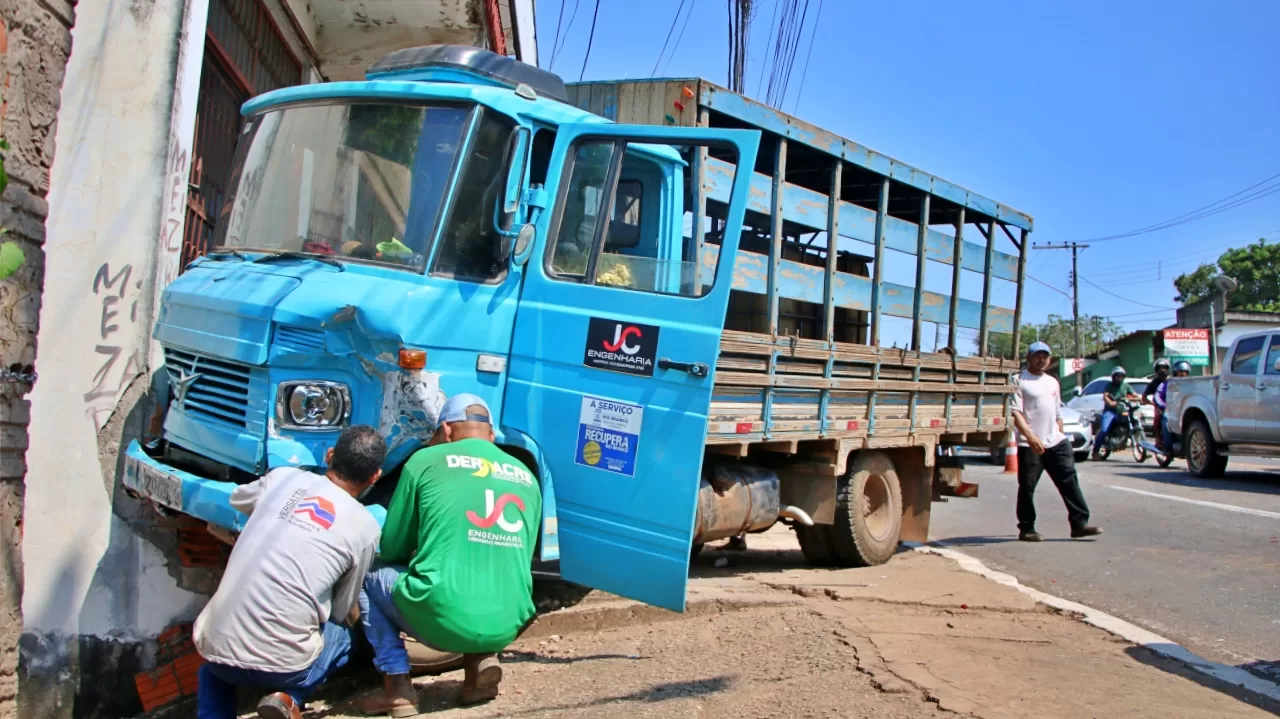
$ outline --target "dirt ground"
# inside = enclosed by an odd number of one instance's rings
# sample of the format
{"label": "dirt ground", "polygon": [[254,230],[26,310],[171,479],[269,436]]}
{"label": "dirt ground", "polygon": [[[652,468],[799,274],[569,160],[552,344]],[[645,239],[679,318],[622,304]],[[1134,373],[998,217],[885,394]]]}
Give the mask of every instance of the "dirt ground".
{"label": "dirt ground", "polygon": [[915,692],[878,692],[872,679],[859,671],[857,653],[822,614],[802,604],[728,611],[691,619],[622,628],[595,633],[522,641],[503,657],[507,677],[500,698],[487,706],[463,710],[452,705],[461,677],[460,671],[418,681],[422,710],[441,717],[593,717],[625,719],[666,718],[866,717],[880,719],[908,719],[945,713]]}
{"label": "dirt ground", "polygon": [[[1204,676],[1031,600],[1027,595],[963,570],[948,558],[908,551],[881,567],[853,570],[806,569],[787,536],[765,536],[746,554],[709,551],[695,565],[686,614],[679,615],[604,595],[592,595],[579,605],[546,615],[502,658],[507,672],[500,698],[488,705],[464,710],[453,706],[461,672],[418,680],[422,710],[430,717],[727,717],[859,717],[897,719],[938,716],[971,716],[986,719],[1022,719],[1026,717],[1139,717],[1192,719],[1255,718],[1280,715],[1279,704]],[[333,706],[315,702],[307,717],[356,717],[348,696],[336,696]]]}

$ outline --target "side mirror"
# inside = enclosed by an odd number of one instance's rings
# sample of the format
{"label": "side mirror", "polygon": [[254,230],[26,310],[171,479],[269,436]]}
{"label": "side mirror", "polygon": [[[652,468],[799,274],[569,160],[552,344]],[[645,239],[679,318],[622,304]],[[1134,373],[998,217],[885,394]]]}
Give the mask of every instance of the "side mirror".
{"label": "side mirror", "polygon": [[522,266],[528,259],[532,252],[536,232],[534,224],[524,224],[517,233],[512,250],[512,262],[517,266]]}
{"label": "side mirror", "polygon": [[1275,362],[1273,366],[1273,370],[1278,373],[1280,373],[1280,358],[1278,358]]}
{"label": "side mirror", "polygon": [[522,189],[530,144],[531,133],[526,127],[517,127],[511,134],[506,153],[506,172],[501,201],[494,208],[493,224],[495,232],[507,239],[516,237],[519,232],[509,229],[515,221],[520,205]]}
{"label": "side mirror", "polygon": [[512,134],[507,152],[507,175],[504,189],[501,213],[506,214],[514,213],[519,209],[521,189],[523,183],[527,158],[529,150],[531,134],[529,129],[525,127],[518,127]]}

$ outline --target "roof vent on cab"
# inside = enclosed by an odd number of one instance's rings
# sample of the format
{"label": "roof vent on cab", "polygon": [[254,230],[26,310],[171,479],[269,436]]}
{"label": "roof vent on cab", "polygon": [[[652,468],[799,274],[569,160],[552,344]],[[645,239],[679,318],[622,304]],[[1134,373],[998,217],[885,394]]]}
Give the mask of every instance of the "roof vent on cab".
{"label": "roof vent on cab", "polygon": [[392,79],[397,80],[467,83],[475,83],[515,89],[522,84],[533,89],[538,95],[567,103],[567,93],[564,82],[559,76],[511,58],[505,57],[478,47],[462,45],[429,45],[392,52],[375,61],[366,74],[368,80]]}

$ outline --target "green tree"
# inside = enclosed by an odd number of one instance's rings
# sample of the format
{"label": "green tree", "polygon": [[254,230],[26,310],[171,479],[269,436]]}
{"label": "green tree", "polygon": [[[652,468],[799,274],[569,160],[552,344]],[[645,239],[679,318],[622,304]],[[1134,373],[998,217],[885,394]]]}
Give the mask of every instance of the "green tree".
{"label": "green tree", "polygon": [[1213,284],[1213,279],[1220,274],[1234,278],[1239,284],[1239,288],[1228,295],[1228,305],[1233,309],[1260,312],[1280,312],[1280,244],[1269,244],[1262,238],[1255,243],[1242,248],[1233,248],[1220,255],[1215,264],[1202,264],[1195,271],[1178,276],[1173,283],[1179,294],[1175,301],[1188,305],[1217,294],[1218,290]]}
{"label": "green tree", "polygon": [[[1041,341],[1048,343],[1056,356],[1065,357],[1075,356],[1074,325],[1072,319],[1051,313],[1043,324],[1028,323],[1023,325],[1017,357],[1023,357],[1031,343]],[[1122,327],[1106,318],[1095,315],[1083,315],[1080,319],[1081,348],[1084,354],[1091,354],[1125,333]],[[1011,357],[1012,334],[990,333],[988,341],[989,353],[995,356]]]}

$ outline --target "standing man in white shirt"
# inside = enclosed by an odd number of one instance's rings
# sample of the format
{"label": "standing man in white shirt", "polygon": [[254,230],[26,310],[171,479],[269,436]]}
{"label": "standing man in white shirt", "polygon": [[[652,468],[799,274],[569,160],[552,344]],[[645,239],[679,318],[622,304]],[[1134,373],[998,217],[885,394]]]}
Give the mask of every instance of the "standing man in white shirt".
{"label": "standing man in white shirt", "polygon": [[379,479],[386,452],[385,442],[371,426],[354,426],[344,430],[326,456],[326,476],[290,467],[279,468],[233,491],[230,503],[250,518],[235,544],[217,592],[194,623],[194,645],[206,662],[199,671],[197,719],[236,719],[236,687],[251,687],[265,694],[257,706],[262,719],[300,719],[305,698],[326,678],[347,663],[351,649],[350,627],[354,622],[361,585],[374,558],[380,534],[379,524],[357,498]]}
{"label": "standing man in white shirt", "polygon": [[1095,537],[1103,532],[1099,527],[1088,525],[1089,511],[1079,485],[1071,444],[1062,429],[1060,385],[1056,379],[1046,374],[1052,350],[1045,342],[1035,342],[1028,348],[1027,367],[1020,375],[1012,403],[1013,422],[1018,434],[1018,482],[1017,515],[1020,541],[1043,542],[1043,537],[1036,530],[1035,490],[1042,473],[1047,472],[1057,488],[1067,508],[1071,538]]}

